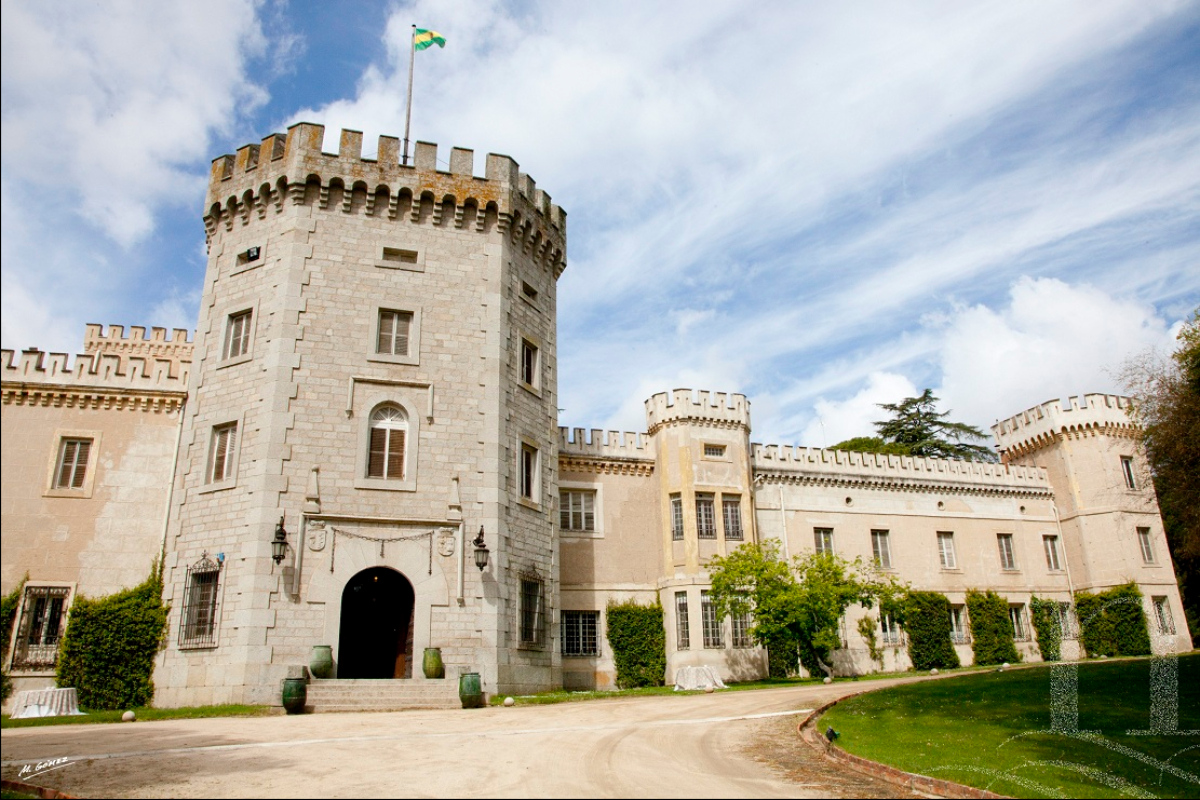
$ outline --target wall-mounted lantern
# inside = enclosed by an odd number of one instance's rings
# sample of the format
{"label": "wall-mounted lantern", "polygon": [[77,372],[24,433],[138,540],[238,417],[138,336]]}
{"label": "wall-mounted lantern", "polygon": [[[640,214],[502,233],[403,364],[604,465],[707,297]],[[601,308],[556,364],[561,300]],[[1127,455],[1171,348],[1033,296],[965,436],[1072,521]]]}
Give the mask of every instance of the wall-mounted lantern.
{"label": "wall-mounted lantern", "polygon": [[474,551],[474,560],[475,564],[481,572],[486,568],[489,562],[489,551],[484,540],[484,529],[482,525],[479,532],[473,541]]}
{"label": "wall-mounted lantern", "polygon": [[272,558],[276,564],[280,564],[284,559],[288,548],[287,533],[284,526],[284,518],[282,515],[279,521],[275,528],[274,535],[272,542]]}

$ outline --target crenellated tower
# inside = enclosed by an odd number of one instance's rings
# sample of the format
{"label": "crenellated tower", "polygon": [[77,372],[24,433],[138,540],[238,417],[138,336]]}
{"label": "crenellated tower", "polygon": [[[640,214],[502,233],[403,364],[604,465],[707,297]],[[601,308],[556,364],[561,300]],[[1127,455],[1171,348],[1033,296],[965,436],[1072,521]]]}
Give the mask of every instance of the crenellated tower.
{"label": "crenellated tower", "polygon": [[[323,126],[301,123],[213,161],[204,215],[209,252],[168,547],[167,594],[172,606],[170,642],[156,676],[162,703],[278,702],[279,682],[291,668],[307,663],[313,645],[332,645],[339,678],[422,678],[419,661],[425,647],[440,647],[449,675],[478,670],[487,692],[545,689],[560,682],[556,642],[557,547],[553,524],[557,445],[556,282],[565,267],[565,213],[507,156],[488,154],[483,176],[475,176],[473,151],[454,147],[441,167],[436,145],[418,142],[412,166],[400,165],[397,138],[380,136],[376,159],[362,158],[362,133],[343,130],[337,154],[322,152]],[[482,572],[473,565],[471,540],[482,527],[491,560]],[[279,559],[272,556],[279,520],[288,545]]]}

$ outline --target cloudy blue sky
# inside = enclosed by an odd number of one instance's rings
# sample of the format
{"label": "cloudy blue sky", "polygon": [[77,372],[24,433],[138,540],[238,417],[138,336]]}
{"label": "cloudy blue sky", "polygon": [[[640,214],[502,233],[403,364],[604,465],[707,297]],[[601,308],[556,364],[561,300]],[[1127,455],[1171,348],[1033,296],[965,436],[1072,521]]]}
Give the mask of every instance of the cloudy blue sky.
{"label": "cloudy blue sky", "polygon": [[512,155],[569,213],[568,267],[558,292],[561,423],[635,430],[644,427],[642,401],[654,392],[681,386],[745,392],[753,402],[754,440],[820,445],[871,432],[876,406],[933,387],[956,416],[982,426],[1052,397],[1116,389],[1120,361],[1150,348],[1170,349],[1177,326],[1200,302],[1200,3],[1151,0],[1004,0],[1000,2],[660,2],[554,3],[211,0],[203,4],[154,0],[2,0],[2,337],[4,347],[77,352],[85,322],[194,328],[205,258],[201,211],[209,160],[302,119],[326,124],[329,150],[343,126],[365,131],[368,151],[379,133],[402,134],[410,24],[437,29],[448,46],[418,53],[413,138],[475,149],[478,172],[488,151]]}

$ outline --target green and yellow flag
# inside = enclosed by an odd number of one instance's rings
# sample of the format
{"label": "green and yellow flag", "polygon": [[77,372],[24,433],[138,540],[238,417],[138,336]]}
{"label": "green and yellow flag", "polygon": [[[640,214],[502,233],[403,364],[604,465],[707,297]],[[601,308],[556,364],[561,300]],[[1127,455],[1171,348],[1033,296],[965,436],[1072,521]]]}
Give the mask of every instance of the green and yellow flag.
{"label": "green and yellow flag", "polygon": [[417,28],[415,29],[413,41],[415,50],[424,50],[435,44],[444,48],[445,44],[445,38],[440,34],[435,31]]}

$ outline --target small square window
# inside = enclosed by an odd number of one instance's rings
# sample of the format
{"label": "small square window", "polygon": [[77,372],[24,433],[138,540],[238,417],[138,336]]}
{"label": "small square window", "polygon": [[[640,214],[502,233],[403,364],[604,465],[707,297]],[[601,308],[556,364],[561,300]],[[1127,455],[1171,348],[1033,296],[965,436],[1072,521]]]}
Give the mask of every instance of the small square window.
{"label": "small square window", "polygon": [[232,359],[248,355],[251,339],[253,316],[252,310],[246,310],[228,315],[223,352],[223,359]]}
{"label": "small square window", "polygon": [[218,483],[231,479],[233,475],[234,461],[237,433],[237,423],[229,423],[213,427],[210,445],[208,476],[208,483]]}
{"label": "small square window", "polygon": [[707,458],[724,458],[726,453],[726,446],[717,444],[704,444],[704,456]]}
{"label": "small square window", "polygon": [[53,488],[79,490],[85,487],[86,474],[92,445],[92,439],[65,438],[61,441]]}
{"label": "small square window", "polygon": [[387,309],[380,309],[379,314],[376,347],[376,353],[381,355],[404,356],[409,355],[410,341],[410,332],[413,316],[411,312]]}
{"label": "small square window", "polygon": [[258,246],[253,246],[238,254],[236,258],[236,266],[241,267],[247,266],[259,261],[261,257],[261,248]]}
{"label": "small square window", "polygon": [[382,256],[381,260],[398,264],[414,265],[418,263],[418,252],[414,250],[390,247],[386,246],[382,248]]}
{"label": "small square window", "polygon": [[817,554],[830,555],[834,555],[833,534],[833,528],[814,528],[814,549]]}
{"label": "small square window", "polygon": [[562,656],[599,656],[598,622],[599,618],[599,611],[561,611],[561,626]]}
{"label": "small square window", "polygon": [[539,293],[532,285],[527,282],[522,281],[522,295],[527,299],[534,302],[537,298]]}
{"label": "small square window", "polygon": [[560,490],[559,501],[560,529],[570,531],[595,531],[595,491],[585,490],[565,490]]}

